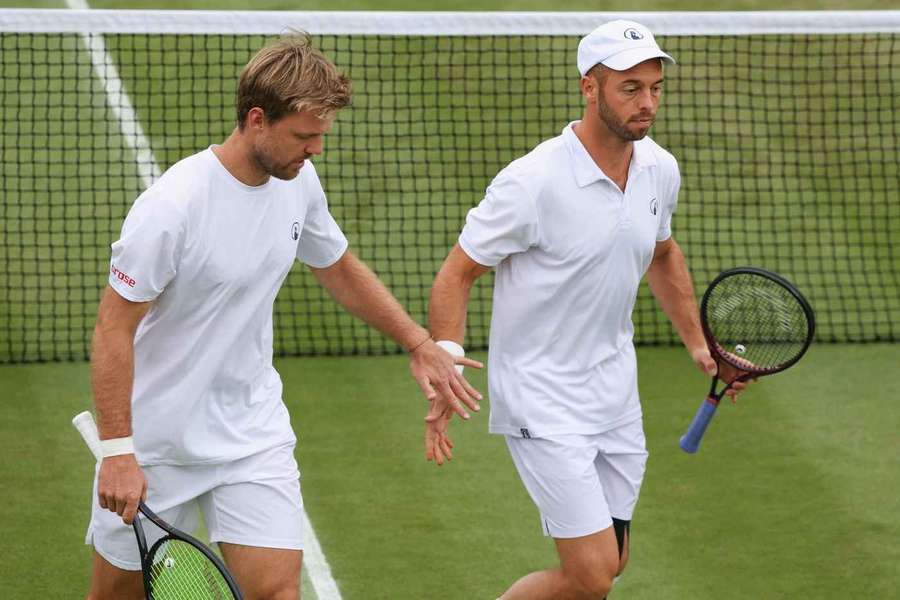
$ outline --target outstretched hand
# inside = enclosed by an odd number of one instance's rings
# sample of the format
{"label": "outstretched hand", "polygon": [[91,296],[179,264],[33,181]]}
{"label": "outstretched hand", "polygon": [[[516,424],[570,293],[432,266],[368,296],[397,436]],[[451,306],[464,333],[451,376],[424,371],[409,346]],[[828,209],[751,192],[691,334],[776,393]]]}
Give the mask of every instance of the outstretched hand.
{"label": "outstretched hand", "polygon": [[750,382],[746,381],[735,381],[739,378],[747,374],[747,371],[740,370],[725,361],[714,359],[707,346],[702,346],[694,349],[691,353],[692,359],[703,372],[710,376],[717,376],[719,380],[732,385],[726,392],[726,394],[734,404],[740,392],[744,390]]}
{"label": "outstretched hand", "polygon": [[479,401],[484,397],[465,378],[455,366],[459,365],[482,369],[482,363],[466,357],[454,357],[429,339],[410,353],[410,370],[431,405],[426,421],[435,420],[449,408],[463,419],[469,419],[470,415],[465,408],[475,411],[480,411]]}
{"label": "outstretched hand", "polygon": [[425,452],[426,460],[430,462],[434,461],[438,466],[442,466],[445,460],[448,461],[452,460],[452,449],[454,445],[448,434],[449,423],[453,416],[453,411],[448,408],[445,412],[430,420],[426,420],[425,425]]}

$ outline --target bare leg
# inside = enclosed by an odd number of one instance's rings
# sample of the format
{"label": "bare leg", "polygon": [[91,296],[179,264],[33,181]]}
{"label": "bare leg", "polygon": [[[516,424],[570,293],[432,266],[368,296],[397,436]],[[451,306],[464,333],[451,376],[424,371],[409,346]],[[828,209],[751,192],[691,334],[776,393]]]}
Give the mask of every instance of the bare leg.
{"label": "bare leg", "polygon": [[617,541],[612,526],[600,532],[577,538],[555,540],[561,564],[558,568],[535,572],[525,576],[513,584],[502,596],[502,600],[599,600],[604,598],[611,588],[613,579],[620,570],[620,565]]}
{"label": "bare leg", "polygon": [[225,562],[237,581],[245,600],[300,600],[300,578],[302,558],[302,551],[255,547],[225,543],[219,543]]}
{"label": "bare leg", "polygon": [[91,583],[88,600],[143,600],[145,596],[141,571],[128,571],[118,568],[107,561],[95,550],[93,554],[93,565]]}

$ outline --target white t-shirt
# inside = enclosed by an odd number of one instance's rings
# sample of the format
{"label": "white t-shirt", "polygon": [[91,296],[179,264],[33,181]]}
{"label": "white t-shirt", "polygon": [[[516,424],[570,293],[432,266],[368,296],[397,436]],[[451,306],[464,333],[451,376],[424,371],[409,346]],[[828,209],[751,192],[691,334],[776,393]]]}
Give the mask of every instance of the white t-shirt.
{"label": "white t-shirt", "polygon": [[155,301],[136,331],[132,421],[136,455],[140,464],[196,464],[226,462],[296,440],[281,396],[282,382],[272,365],[274,299],[296,258],[320,269],[336,262],[347,249],[347,240],[328,211],[326,199],[312,163],[307,162],[293,181],[271,178],[264,185],[252,187],[239,182],[221,164],[210,148],[177,163],[137,199],[124,222],[120,239],[113,244],[109,283],[120,296],[135,302]]}
{"label": "white t-shirt", "polygon": [[573,433],[586,434],[599,433],[640,418],[641,409],[637,391],[631,315],[640,281],[651,261],[656,243],[669,238],[671,217],[676,205],[680,179],[676,159],[649,138],[636,141],[624,193],[606,176],[589,155],[569,124],[559,136],[546,141],[501,171],[487,189],[485,198],[469,212],[458,243],[468,256],[482,265],[496,267],[488,367],[491,404],[490,431],[497,433],[535,437]]}

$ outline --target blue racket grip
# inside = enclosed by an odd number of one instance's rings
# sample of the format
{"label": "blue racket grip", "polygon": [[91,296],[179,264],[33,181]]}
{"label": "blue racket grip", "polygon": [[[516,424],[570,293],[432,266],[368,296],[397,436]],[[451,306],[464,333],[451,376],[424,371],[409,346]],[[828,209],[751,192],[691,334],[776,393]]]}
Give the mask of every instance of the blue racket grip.
{"label": "blue racket grip", "polygon": [[687,431],[680,441],[680,446],[683,451],[692,454],[697,452],[702,438],[706,429],[715,413],[719,403],[709,397],[702,402],[693,419]]}

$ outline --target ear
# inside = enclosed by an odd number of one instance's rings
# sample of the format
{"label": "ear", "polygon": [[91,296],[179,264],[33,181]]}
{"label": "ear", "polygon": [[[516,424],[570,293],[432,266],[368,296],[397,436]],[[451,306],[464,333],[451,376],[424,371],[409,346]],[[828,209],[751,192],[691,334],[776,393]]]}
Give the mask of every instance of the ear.
{"label": "ear", "polygon": [[265,113],[263,109],[259,107],[253,107],[248,112],[246,119],[246,127],[247,127],[253,130],[259,130],[265,125]]}
{"label": "ear", "polygon": [[599,83],[596,78],[589,74],[581,77],[580,84],[582,94],[589,104],[597,103],[599,96],[601,92]]}

